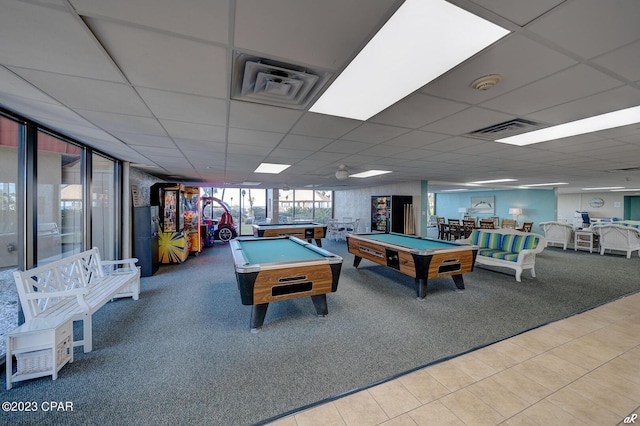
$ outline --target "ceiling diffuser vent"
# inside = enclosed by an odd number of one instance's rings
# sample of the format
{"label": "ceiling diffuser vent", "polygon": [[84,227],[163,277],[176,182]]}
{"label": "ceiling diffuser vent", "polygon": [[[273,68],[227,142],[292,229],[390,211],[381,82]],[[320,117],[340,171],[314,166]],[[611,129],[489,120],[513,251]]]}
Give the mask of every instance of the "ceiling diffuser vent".
{"label": "ceiling diffuser vent", "polygon": [[311,69],[304,67],[240,53],[235,54],[231,86],[232,90],[231,97],[233,99],[304,110],[330,78],[331,73]]}
{"label": "ceiling diffuser vent", "polygon": [[470,136],[487,140],[494,140],[503,138],[539,129],[545,126],[535,122],[523,119],[516,119],[494,125],[468,133],[468,136]]}

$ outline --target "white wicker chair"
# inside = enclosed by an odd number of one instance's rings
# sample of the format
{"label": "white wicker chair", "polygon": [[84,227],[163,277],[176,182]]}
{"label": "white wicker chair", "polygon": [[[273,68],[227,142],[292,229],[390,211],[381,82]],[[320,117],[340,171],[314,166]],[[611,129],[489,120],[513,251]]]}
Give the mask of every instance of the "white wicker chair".
{"label": "white wicker chair", "polygon": [[547,222],[543,222],[539,224],[540,228],[544,231],[546,240],[548,244],[555,243],[563,245],[563,249],[566,250],[567,249],[567,245],[571,243],[573,236],[574,230],[572,225],[563,222],[553,221],[549,221]]}
{"label": "white wicker chair", "polygon": [[592,228],[599,236],[600,254],[604,256],[605,250],[617,250],[626,252],[627,258],[630,258],[633,251],[637,251],[640,257],[640,229],[628,226],[612,224],[592,225]]}

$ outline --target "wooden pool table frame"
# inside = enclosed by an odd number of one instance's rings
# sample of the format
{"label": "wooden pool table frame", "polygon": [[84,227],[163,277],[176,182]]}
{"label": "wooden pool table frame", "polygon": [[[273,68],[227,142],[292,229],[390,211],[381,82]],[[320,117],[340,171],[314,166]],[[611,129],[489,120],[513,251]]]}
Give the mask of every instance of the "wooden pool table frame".
{"label": "wooden pool table frame", "polygon": [[254,237],[268,237],[289,236],[293,236],[297,238],[306,240],[310,243],[315,239],[316,244],[318,247],[322,247],[321,239],[326,237],[327,225],[313,222],[304,222],[302,223],[280,224],[256,224],[252,225]]}
{"label": "wooden pool table frame", "polygon": [[[396,270],[406,275],[414,277],[417,285],[417,298],[423,301],[426,296],[428,279],[451,276],[458,290],[465,290],[463,274],[473,270],[478,250],[477,246],[459,244],[434,240],[439,245],[444,244],[451,245],[451,248],[421,250],[405,246],[383,242],[366,237],[377,233],[368,234],[353,234],[347,235],[347,243],[349,252],[354,255],[354,267],[357,268],[363,258],[373,262]],[[399,234],[394,234],[404,237],[425,240],[421,237]]]}
{"label": "wooden pool table frame", "polygon": [[[242,304],[252,306],[250,325],[251,331],[255,333],[263,325],[269,303],[277,301],[310,296],[319,317],[328,316],[328,308],[325,294],[337,291],[338,284],[343,258],[292,236],[257,238],[243,237],[235,239],[229,242],[233,258],[238,286],[240,293]],[[274,262],[258,264],[249,263],[241,247],[243,242],[271,240],[288,239],[322,255],[324,257],[288,262]]]}

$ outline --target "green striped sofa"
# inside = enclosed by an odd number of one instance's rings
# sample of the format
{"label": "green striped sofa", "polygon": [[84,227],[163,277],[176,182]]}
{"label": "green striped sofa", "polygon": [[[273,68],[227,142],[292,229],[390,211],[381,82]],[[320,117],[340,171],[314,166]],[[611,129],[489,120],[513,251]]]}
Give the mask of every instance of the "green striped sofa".
{"label": "green striped sofa", "polygon": [[517,282],[521,282],[521,275],[524,269],[530,269],[532,277],[535,277],[535,262],[536,254],[541,252],[547,245],[545,238],[538,234],[521,232],[514,229],[503,228],[501,229],[475,229],[468,238],[459,240],[458,242],[474,245],[479,247],[476,259],[476,264],[509,268],[515,270],[515,278]]}

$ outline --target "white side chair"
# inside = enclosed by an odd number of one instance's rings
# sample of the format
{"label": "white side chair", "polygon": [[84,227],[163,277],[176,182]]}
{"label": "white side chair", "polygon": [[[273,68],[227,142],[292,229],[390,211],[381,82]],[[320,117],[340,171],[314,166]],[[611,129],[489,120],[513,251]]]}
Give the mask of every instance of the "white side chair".
{"label": "white side chair", "polygon": [[540,228],[544,231],[547,243],[555,243],[563,245],[563,249],[566,250],[568,244],[570,244],[572,240],[574,231],[573,226],[567,223],[556,221],[549,221],[547,222],[543,222],[539,224]]}
{"label": "white side chair", "polygon": [[327,222],[327,233],[326,238],[330,240],[333,240],[338,241],[341,237],[341,233],[337,219],[329,219]]}

